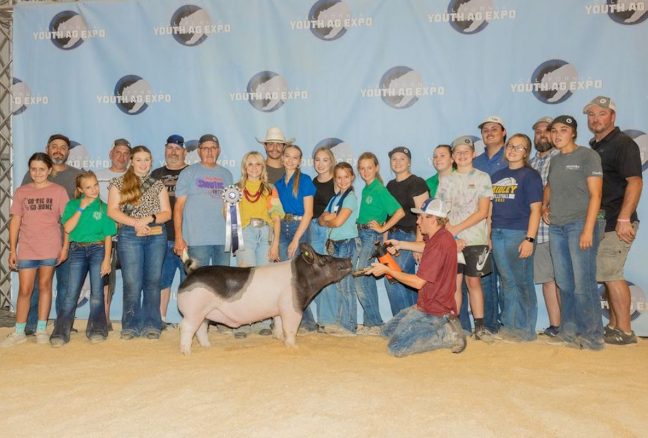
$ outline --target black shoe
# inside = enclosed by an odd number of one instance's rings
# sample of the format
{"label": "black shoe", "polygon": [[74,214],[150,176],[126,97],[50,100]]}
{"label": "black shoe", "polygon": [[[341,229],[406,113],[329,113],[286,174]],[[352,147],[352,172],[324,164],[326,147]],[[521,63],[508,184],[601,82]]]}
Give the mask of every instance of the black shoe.
{"label": "black shoe", "polygon": [[604,342],[608,344],[619,345],[633,345],[639,343],[633,330],[628,334],[617,328],[612,328],[609,335],[604,336]]}
{"label": "black shoe", "polygon": [[559,326],[555,326],[551,325],[545,329],[541,334],[546,336],[553,337],[557,336],[558,335],[560,330]]}

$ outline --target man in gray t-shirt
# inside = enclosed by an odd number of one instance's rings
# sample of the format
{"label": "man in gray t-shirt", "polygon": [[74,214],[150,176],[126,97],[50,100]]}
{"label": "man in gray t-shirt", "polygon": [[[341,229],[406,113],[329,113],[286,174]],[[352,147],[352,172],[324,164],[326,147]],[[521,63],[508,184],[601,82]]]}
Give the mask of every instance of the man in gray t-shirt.
{"label": "man in gray t-shirt", "polygon": [[224,189],[233,183],[233,178],[230,171],[218,165],[217,160],[220,154],[220,146],[218,138],[211,134],[205,134],[199,138],[198,153],[201,161],[185,168],[181,173],[176,184],[176,200],[174,208],[173,218],[175,233],[175,244],[174,249],[177,254],[181,254],[187,247],[190,256],[198,261],[200,266],[213,265],[229,265],[229,255],[224,252],[226,228],[222,195]]}
{"label": "man in gray t-shirt", "polygon": [[[70,141],[67,136],[60,134],[54,134],[49,137],[46,148],[46,152],[53,161],[53,167],[50,175],[49,180],[64,187],[66,190],[70,199],[75,198],[76,186],[76,178],[82,171],[66,164],[70,151]],[[69,270],[67,260],[56,267],[56,293],[55,308],[58,315],[65,295],[67,291],[68,276]],[[38,316],[38,301],[39,297],[38,282],[36,278],[30,302],[30,309],[25,330],[27,334],[35,333]],[[21,186],[33,182],[28,171],[24,176]]]}

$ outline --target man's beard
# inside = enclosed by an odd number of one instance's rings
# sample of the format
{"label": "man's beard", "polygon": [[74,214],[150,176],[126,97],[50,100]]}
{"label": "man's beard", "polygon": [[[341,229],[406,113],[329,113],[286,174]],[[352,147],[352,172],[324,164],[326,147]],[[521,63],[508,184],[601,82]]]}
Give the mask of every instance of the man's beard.
{"label": "man's beard", "polygon": [[535,143],[535,147],[538,152],[545,152],[551,149],[553,146],[550,142],[546,141],[545,142]]}
{"label": "man's beard", "polygon": [[67,159],[67,157],[65,156],[61,156],[63,157],[57,158],[51,157],[53,164],[59,165],[64,164],[66,163]]}

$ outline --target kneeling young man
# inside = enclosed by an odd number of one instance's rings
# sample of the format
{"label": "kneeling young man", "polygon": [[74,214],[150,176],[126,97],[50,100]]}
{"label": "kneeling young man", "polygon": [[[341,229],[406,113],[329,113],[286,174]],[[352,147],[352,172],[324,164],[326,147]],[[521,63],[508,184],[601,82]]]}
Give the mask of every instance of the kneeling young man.
{"label": "kneeling young man", "polygon": [[436,199],[427,199],[419,208],[411,208],[412,212],[418,215],[417,224],[425,241],[410,242],[393,240],[388,240],[394,250],[407,250],[423,253],[417,274],[399,272],[380,263],[375,262],[367,273],[376,276],[389,275],[399,282],[418,290],[418,298],[416,304],[399,312],[384,327],[382,334],[390,338],[388,348],[390,354],[399,357],[449,347],[453,353],[460,353],[465,349],[466,339],[457,317],[457,311],[455,298],[457,263],[457,246],[451,233],[445,229],[448,211],[443,201]]}

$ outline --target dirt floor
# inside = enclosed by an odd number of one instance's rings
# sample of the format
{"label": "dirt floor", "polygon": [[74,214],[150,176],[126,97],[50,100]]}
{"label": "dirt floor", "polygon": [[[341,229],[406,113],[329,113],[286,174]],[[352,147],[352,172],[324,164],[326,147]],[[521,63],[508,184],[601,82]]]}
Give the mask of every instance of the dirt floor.
{"label": "dirt floor", "polygon": [[[160,341],[142,340],[122,341],[114,331],[105,343],[91,345],[81,333],[73,336],[71,343],[57,350],[33,341],[0,351],[0,436],[74,436],[164,437],[168,436],[287,437],[337,437],[494,436],[645,437],[648,433],[648,340],[634,347],[609,347],[601,352],[582,351],[536,342],[524,345],[501,343],[490,345],[470,340],[467,350],[457,356],[446,350],[397,359],[386,354],[386,341],[378,337],[341,338],[318,334],[298,336],[298,349],[288,349],[274,339],[253,334],[242,340],[211,330],[211,348],[203,349],[195,342],[192,356],[179,355],[179,330],[165,331]],[[6,336],[11,329],[1,328],[0,337]]]}

